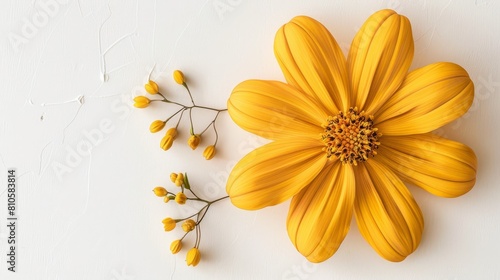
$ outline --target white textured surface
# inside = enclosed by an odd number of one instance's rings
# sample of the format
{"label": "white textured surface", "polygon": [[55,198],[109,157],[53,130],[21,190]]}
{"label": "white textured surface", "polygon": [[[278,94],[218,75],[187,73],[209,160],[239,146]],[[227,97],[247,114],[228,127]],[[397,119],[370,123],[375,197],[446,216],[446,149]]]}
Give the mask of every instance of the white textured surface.
{"label": "white textured surface", "polygon": [[[118,0],[106,1],[62,0],[52,7],[50,15],[44,18],[41,4],[52,1],[11,1],[0,4],[0,245],[0,279],[103,279],[107,280],[160,279],[500,279],[500,196],[498,164],[500,68],[498,52],[500,48],[500,2],[491,0],[447,1],[307,1],[271,1],[225,0],[190,1]],[[158,184],[168,185],[168,174],[173,171],[187,171],[203,196],[210,197],[223,196],[225,180],[232,165],[247,152],[264,142],[239,129],[225,114],[219,122],[221,155],[207,163],[198,151],[192,152],[181,143],[187,140],[184,133],[171,151],[164,153],[157,147],[161,136],[149,134],[148,127],[152,120],[166,116],[165,106],[139,111],[131,107],[130,98],[142,92],[142,84],[155,63],[153,77],[173,95],[184,93],[171,79],[171,70],[181,69],[190,77],[192,90],[199,104],[224,107],[231,90],[238,82],[251,78],[284,80],[273,55],[272,44],[276,30],[295,15],[304,14],[315,17],[328,27],[346,51],[357,29],[372,12],[387,7],[407,15],[412,23],[416,47],[413,68],[437,61],[453,61],[467,69],[476,84],[476,100],[468,114],[438,132],[472,146],[480,160],[476,188],[465,196],[455,199],[438,198],[415,188],[411,189],[423,211],[426,223],[423,240],[418,250],[402,263],[390,263],[380,258],[362,238],[354,225],[340,249],[331,259],[318,265],[310,265],[295,250],[286,234],[287,203],[257,212],[246,212],[235,208],[227,201],[213,207],[203,223],[202,261],[196,269],[185,267],[184,252],[174,256],[168,250],[169,243],[180,236],[180,231],[164,233],[160,220],[165,216],[185,213],[173,205],[165,205],[150,192]],[[9,167],[16,167],[20,176],[18,190],[18,273],[7,272],[5,260],[7,248],[5,174]],[[75,157],[73,153],[90,134],[102,133],[102,141],[92,145],[90,153]],[[25,25],[36,22],[40,25],[17,46],[10,40],[15,35],[24,37]],[[59,163],[71,168],[59,177],[54,168]]]}

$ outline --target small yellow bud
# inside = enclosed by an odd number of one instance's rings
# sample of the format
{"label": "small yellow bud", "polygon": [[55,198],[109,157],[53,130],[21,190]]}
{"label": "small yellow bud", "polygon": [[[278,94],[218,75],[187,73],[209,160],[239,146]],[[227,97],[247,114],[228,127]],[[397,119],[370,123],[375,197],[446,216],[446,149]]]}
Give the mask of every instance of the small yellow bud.
{"label": "small yellow bud", "polygon": [[185,79],[183,73],[179,70],[175,70],[173,74],[173,79],[174,77],[175,82],[181,85],[184,85],[185,83]]}
{"label": "small yellow bud", "polygon": [[171,249],[172,254],[177,254],[182,248],[182,241],[180,240],[176,240],[172,242],[170,246],[170,251]]}
{"label": "small yellow bud", "polygon": [[175,183],[176,179],[178,176],[178,174],[176,173],[171,173],[170,176],[170,180],[173,182],[171,183]]}
{"label": "small yellow bud", "polygon": [[184,232],[189,232],[193,230],[196,226],[196,222],[194,220],[190,219],[186,220],[182,225],[182,228]]}
{"label": "small yellow bud", "polygon": [[144,108],[148,107],[150,103],[150,99],[144,96],[137,96],[133,99],[134,101],[134,106],[138,108]]}
{"label": "small yellow bud", "polygon": [[151,123],[150,127],[150,131],[151,133],[155,133],[160,131],[164,128],[165,124],[165,122],[161,120],[155,120],[155,121]]}
{"label": "small yellow bud", "polygon": [[178,173],[176,178],[174,184],[179,187],[183,185],[182,184],[184,183],[184,175],[182,173]]}
{"label": "small yellow bud", "polygon": [[164,229],[165,231],[169,231],[173,230],[176,226],[176,221],[173,219],[169,217],[168,217],[161,221],[164,225]]}
{"label": "small yellow bud", "polygon": [[147,84],[144,85],[145,89],[148,93],[153,94],[153,95],[158,93],[159,92],[159,88],[157,84],[154,81],[150,80],[149,80]]}
{"label": "small yellow bud", "polygon": [[197,148],[201,141],[201,138],[199,134],[194,134],[193,136],[192,134],[188,140],[188,144],[191,149],[194,150]]}
{"label": "small yellow bud", "polygon": [[158,186],[153,189],[154,194],[159,197],[165,197],[167,194],[168,193],[166,189],[160,186]]}
{"label": "small yellow bud", "polygon": [[191,265],[194,267],[197,266],[200,261],[201,257],[200,250],[199,252],[198,248],[193,248],[189,250],[186,257],[186,262],[188,266],[192,266]]}
{"label": "small yellow bud", "polygon": [[160,148],[166,151],[170,149],[172,147],[174,140],[174,138],[168,135],[165,135],[160,142]]}
{"label": "small yellow bud", "polygon": [[166,136],[168,135],[174,138],[175,139],[177,135],[177,130],[175,127],[173,128],[168,129],[165,135]]}
{"label": "small yellow bud", "polygon": [[171,128],[169,129],[168,129],[165,135],[162,139],[160,143],[160,147],[164,150],[166,151],[166,150],[170,149],[177,135],[177,129],[175,128]]}
{"label": "small yellow bud", "polygon": [[186,203],[187,198],[185,194],[181,192],[177,193],[177,194],[175,198],[175,200],[177,203],[182,205]]}
{"label": "small yellow bud", "polygon": [[211,146],[207,146],[203,153],[203,157],[204,156],[206,160],[210,160],[211,159],[215,156],[216,152],[215,147],[214,145],[209,145]]}
{"label": "small yellow bud", "polygon": [[167,203],[171,200],[170,196],[164,196],[163,201],[165,202],[163,203]]}

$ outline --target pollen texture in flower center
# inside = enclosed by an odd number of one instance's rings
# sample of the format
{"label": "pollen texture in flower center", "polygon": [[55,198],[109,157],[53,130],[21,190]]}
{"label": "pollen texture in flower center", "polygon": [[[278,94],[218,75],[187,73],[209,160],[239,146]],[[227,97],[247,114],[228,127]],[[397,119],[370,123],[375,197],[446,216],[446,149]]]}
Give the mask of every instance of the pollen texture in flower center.
{"label": "pollen texture in flower center", "polygon": [[321,135],[321,139],[326,144],[325,150],[329,159],[333,159],[332,156],[337,157],[343,164],[347,163],[357,165],[358,162],[363,162],[377,154],[376,151],[380,144],[378,138],[382,135],[378,131],[378,129],[373,127],[373,116],[367,116],[364,111],[358,112],[358,108],[350,108],[346,113],[340,112],[335,116],[328,117],[327,122],[324,126],[324,131]]}

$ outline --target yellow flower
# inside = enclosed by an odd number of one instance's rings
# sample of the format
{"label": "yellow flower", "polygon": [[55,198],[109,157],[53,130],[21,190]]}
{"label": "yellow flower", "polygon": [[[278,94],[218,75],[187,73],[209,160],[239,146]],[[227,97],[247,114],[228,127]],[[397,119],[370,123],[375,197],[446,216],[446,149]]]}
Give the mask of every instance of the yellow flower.
{"label": "yellow flower", "polygon": [[177,128],[173,127],[173,128],[168,129],[166,133],[166,136],[170,136],[174,139],[175,139],[178,133],[177,132]]}
{"label": "yellow flower", "polygon": [[168,203],[171,199],[171,197],[169,196],[164,196],[163,201],[165,202],[163,203]]}
{"label": "yellow flower", "polygon": [[153,94],[157,94],[159,92],[159,88],[157,84],[153,81],[151,80],[150,79],[146,85],[145,83],[145,89],[148,93]]}
{"label": "yellow flower", "polygon": [[178,175],[177,173],[171,173],[170,175],[170,179],[172,183],[175,183],[176,179],[177,179]]}
{"label": "yellow flower", "polygon": [[402,181],[416,185],[433,194],[444,197],[456,197],[468,192],[475,185],[477,161],[474,152],[467,146],[429,133],[458,118],[468,110],[473,100],[474,86],[467,72],[457,64],[442,62],[433,64],[408,72],[413,56],[414,48],[411,27],[407,18],[390,10],[382,10],[370,16],[353,40],[347,59],[333,37],[323,25],[311,18],[303,16],[296,17],[282,27],[276,35],[274,48],[276,56],[287,82],[253,80],[245,81],[236,86],[228,102],[229,115],[243,129],[274,141],[251,152],[237,163],[228,178],[227,191],[233,204],[240,208],[253,210],[277,204],[292,198],[287,221],[288,235],[299,252],[312,262],[323,262],[336,252],[347,233],[353,214],[362,235],[378,254],[389,261],[401,261],[418,248],[424,226],[422,214],[412,195]]}
{"label": "yellow flower", "polygon": [[177,134],[177,130],[175,127],[173,128],[168,129],[165,135],[160,142],[160,148],[166,151],[167,150],[169,150],[173,144],[173,143],[176,138]]}
{"label": "yellow flower", "polygon": [[151,133],[155,133],[160,131],[164,128],[165,124],[165,121],[159,120],[155,120],[155,121],[151,123],[150,127],[150,131]]}
{"label": "yellow flower", "polygon": [[147,97],[143,96],[136,96],[134,99],[134,106],[138,108],[145,108],[149,106],[150,102],[150,101]]}
{"label": "yellow flower", "polygon": [[194,134],[193,136],[192,134],[188,140],[188,144],[191,149],[194,150],[197,148],[201,141],[201,136],[198,134]]}
{"label": "yellow flower", "polygon": [[159,197],[163,197],[167,195],[167,190],[164,188],[160,186],[158,186],[153,189],[154,194]]}
{"label": "yellow flower", "polygon": [[213,145],[209,145],[211,146],[207,146],[203,153],[203,157],[204,156],[206,160],[210,160],[211,159],[215,156],[216,152],[215,146]]}
{"label": "yellow flower", "polygon": [[183,72],[182,72],[179,70],[175,70],[173,73],[173,77],[176,83],[181,84],[179,85],[183,85],[185,84],[185,80]]}
{"label": "yellow flower", "polygon": [[160,142],[160,148],[166,151],[170,149],[172,147],[174,139],[175,138],[169,135],[165,135]]}
{"label": "yellow flower", "polygon": [[169,231],[173,230],[176,226],[177,221],[169,217],[168,217],[161,221],[164,225],[164,229],[165,231]]}
{"label": "yellow flower", "polygon": [[175,200],[178,204],[182,205],[186,203],[187,198],[185,194],[181,192],[177,193],[175,197]]}
{"label": "yellow flower", "polygon": [[182,241],[180,240],[176,240],[172,242],[170,246],[170,251],[171,249],[172,254],[177,254],[182,248]]}
{"label": "yellow flower", "polygon": [[182,227],[183,231],[188,232],[193,231],[196,226],[196,222],[194,220],[190,219],[186,220],[182,225]]}
{"label": "yellow flower", "polygon": [[[179,173],[179,175],[178,173],[175,179],[174,184],[179,187],[184,183],[184,175],[183,173]],[[172,177],[171,178],[172,180]]]}
{"label": "yellow flower", "polygon": [[197,266],[201,258],[201,255],[199,250],[197,249],[199,248],[191,248],[188,252],[186,258],[186,262],[188,266],[192,266],[191,265],[194,267]]}

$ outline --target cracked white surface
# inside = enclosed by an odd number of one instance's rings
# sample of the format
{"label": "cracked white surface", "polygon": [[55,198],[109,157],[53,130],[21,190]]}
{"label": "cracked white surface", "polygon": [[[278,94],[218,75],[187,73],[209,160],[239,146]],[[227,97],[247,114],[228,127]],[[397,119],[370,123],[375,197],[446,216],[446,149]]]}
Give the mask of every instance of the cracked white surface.
{"label": "cracked white surface", "polygon": [[[12,166],[18,169],[18,273],[6,271],[5,258],[7,246],[5,183],[0,184],[0,263],[0,279],[273,279],[499,279],[500,237],[500,197],[498,163],[499,116],[500,71],[498,56],[500,45],[500,2],[486,0],[464,1],[367,1],[284,1],[213,0],[199,1],[115,0],[104,1],[92,0],[5,1],[0,7],[0,88],[0,175]],[[472,146],[480,160],[477,185],[468,195],[452,200],[437,198],[416,189],[411,189],[424,214],[426,226],[420,248],[404,262],[397,264],[387,262],[378,257],[362,238],[354,225],[335,257],[319,265],[310,265],[295,251],[286,233],[287,203],[257,212],[247,212],[236,209],[227,201],[212,207],[203,224],[202,261],[195,269],[185,266],[183,251],[173,257],[169,251],[169,243],[180,236],[179,232],[164,233],[160,221],[166,216],[188,210],[166,205],[150,194],[155,185],[169,186],[169,172],[187,171],[203,195],[223,194],[225,179],[232,165],[248,151],[265,143],[241,130],[224,114],[218,123],[220,150],[219,157],[209,162],[183,144],[185,133],[170,151],[162,152],[158,146],[161,136],[149,134],[150,121],[166,116],[168,107],[156,106],[143,111],[132,108],[131,98],[144,93],[143,84],[150,76],[169,94],[180,99],[187,97],[171,78],[173,69],[182,69],[192,82],[190,87],[198,103],[223,108],[232,88],[243,80],[252,78],[284,80],[273,55],[273,39],[277,29],[295,15],[306,14],[317,18],[330,29],[345,51],[348,47],[357,29],[371,13],[382,8],[392,8],[408,16],[412,24],[415,41],[414,68],[438,61],[453,61],[466,68],[475,82],[476,100],[467,116],[441,129],[437,133]],[[22,35],[23,25],[41,11],[43,3],[58,3],[44,23],[18,46],[11,43],[12,34]]]}

